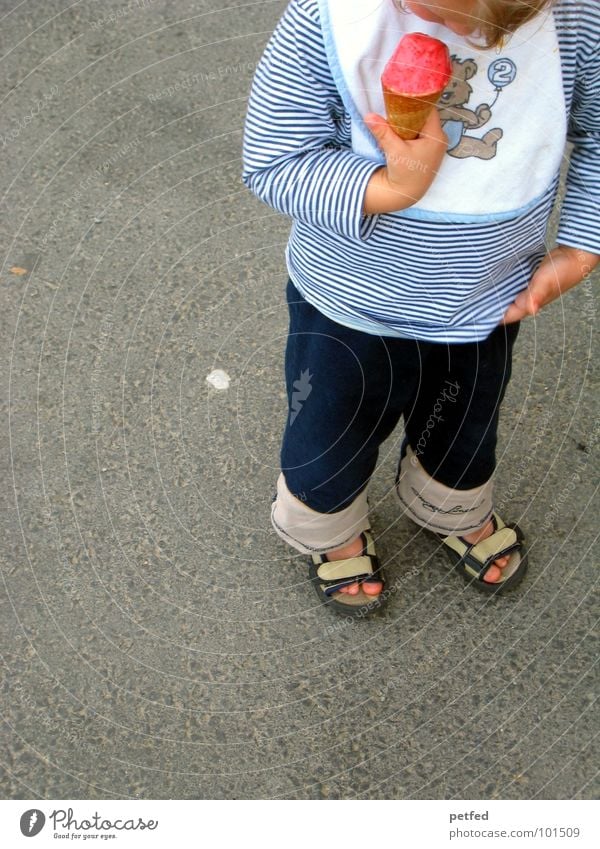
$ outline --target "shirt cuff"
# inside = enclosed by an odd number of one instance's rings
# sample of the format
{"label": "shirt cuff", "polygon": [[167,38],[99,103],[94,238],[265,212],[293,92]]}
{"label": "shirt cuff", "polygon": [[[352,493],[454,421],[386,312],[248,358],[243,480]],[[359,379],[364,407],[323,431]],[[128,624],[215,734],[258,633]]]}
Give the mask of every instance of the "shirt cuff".
{"label": "shirt cuff", "polygon": [[592,222],[587,221],[579,222],[568,216],[560,221],[556,238],[557,244],[582,250],[600,256],[600,228],[595,224],[591,226]]}
{"label": "shirt cuff", "polygon": [[366,241],[370,238],[378,223],[380,216],[379,214],[366,215],[363,212],[364,198],[368,184],[373,174],[381,168],[381,164],[357,157],[358,162],[360,165],[356,178],[356,204],[350,234],[352,237],[362,241]]}

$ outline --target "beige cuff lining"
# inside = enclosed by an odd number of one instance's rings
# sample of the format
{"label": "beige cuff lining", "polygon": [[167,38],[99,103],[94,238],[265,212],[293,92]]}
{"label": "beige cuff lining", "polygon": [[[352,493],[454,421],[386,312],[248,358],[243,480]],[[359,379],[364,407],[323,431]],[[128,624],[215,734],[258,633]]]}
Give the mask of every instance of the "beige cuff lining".
{"label": "beige cuff lining", "polygon": [[400,477],[396,490],[399,499],[413,521],[420,525],[445,536],[468,533],[482,527],[492,514],[492,497],[493,487],[491,479],[479,487],[468,490],[458,490],[447,487],[429,476],[410,447],[408,446],[406,455],[401,462]]}
{"label": "beige cuff lining", "polygon": [[367,492],[366,487],[349,506],[335,513],[320,513],[310,508],[289,491],[282,472],[277,481],[277,497],[272,507],[271,522],[278,535],[287,543],[302,553],[322,553],[340,547],[349,542],[370,527],[368,515]]}

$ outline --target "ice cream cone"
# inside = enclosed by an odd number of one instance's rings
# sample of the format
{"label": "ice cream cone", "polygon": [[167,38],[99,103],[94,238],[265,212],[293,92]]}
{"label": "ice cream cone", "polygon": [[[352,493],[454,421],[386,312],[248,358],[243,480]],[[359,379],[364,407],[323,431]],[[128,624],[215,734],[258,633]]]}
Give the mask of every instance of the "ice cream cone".
{"label": "ice cream cone", "polygon": [[444,89],[439,90],[427,95],[417,95],[399,93],[383,85],[382,87],[386,111],[387,119],[395,131],[402,139],[409,140],[417,138],[431,111],[438,101]]}
{"label": "ice cream cone", "polygon": [[417,138],[431,111],[435,106],[451,78],[451,60],[447,46],[441,41],[421,33],[409,33],[402,37],[384,69],[381,78],[382,88],[388,121],[401,138],[408,140]]}

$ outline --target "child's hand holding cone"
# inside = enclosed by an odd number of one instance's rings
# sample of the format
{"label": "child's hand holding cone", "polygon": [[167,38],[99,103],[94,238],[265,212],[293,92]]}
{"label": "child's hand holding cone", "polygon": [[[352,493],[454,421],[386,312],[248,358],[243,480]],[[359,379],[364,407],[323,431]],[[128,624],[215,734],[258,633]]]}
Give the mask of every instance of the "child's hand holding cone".
{"label": "child's hand holding cone", "polygon": [[435,178],[447,148],[448,140],[442,128],[437,110],[433,109],[428,116],[419,136],[414,140],[404,140],[398,136],[390,124],[381,116],[371,112],[365,116],[365,122],[374,136],[386,159],[386,166],[373,173],[367,187],[363,204],[363,214],[385,213],[407,208],[421,199]]}
{"label": "child's hand holding cone", "polygon": [[403,36],[385,67],[381,77],[381,81],[388,120],[396,132],[400,137],[408,140],[417,138],[428,116],[438,101],[451,77],[452,67],[448,47],[439,40],[420,33],[411,33]]}
{"label": "child's hand holding cone", "polygon": [[447,47],[440,41],[418,33],[403,36],[386,66],[381,79],[388,121],[374,113],[367,114],[364,119],[385,156],[387,166],[374,172],[367,186],[363,203],[363,212],[367,215],[402,210],[419,201],[427,191],[438,171],[447,147],[448,139],[443,131],[435,105],[451,77],[451,61]]}

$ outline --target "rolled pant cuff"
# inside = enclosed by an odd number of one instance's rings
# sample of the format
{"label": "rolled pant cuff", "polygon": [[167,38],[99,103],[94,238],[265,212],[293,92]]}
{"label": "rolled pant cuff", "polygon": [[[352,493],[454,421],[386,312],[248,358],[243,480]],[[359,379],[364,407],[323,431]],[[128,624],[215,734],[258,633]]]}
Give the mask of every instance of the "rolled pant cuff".
{"label": "rolled pant cuff", "polygon": [[352,503],[342,510],[334,513],[320,513],[310,508],[289,491],[282,472],[277,481],[277,497],[272,507],[271,522],[277,534],[288,544],[304,554],[321,553],[340,547],[356,538],[360,533],[370,527],[366,486]]}
{"label": "rolled pant cuff", "polygon": [[407,452],[401,463],[399,480],[396,485],[397,496],[412,520],[418,524],[436,533],[446,536],[467,533],[480,529],[491,517],[493,506],[493,487],[491,479],[481,486],[467,490],[460,490],[449,488],[428,475],[411,448],[407,445]]}

